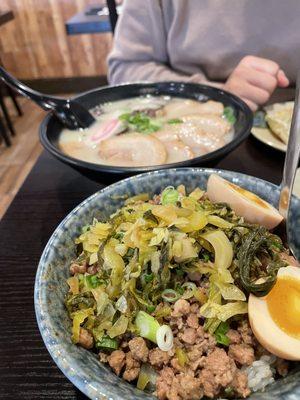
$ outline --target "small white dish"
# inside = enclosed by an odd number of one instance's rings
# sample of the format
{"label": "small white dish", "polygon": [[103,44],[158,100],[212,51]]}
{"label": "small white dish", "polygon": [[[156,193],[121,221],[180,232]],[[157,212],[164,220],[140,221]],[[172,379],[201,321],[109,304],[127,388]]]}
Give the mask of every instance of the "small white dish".
{"label": "small white dish", "polygon": [[283,152],[286,152],[287,147],[288,146],[284,143],[278,138],[267,128],[252,127],[251,131],[252,135],[257,139],[271,147]]}

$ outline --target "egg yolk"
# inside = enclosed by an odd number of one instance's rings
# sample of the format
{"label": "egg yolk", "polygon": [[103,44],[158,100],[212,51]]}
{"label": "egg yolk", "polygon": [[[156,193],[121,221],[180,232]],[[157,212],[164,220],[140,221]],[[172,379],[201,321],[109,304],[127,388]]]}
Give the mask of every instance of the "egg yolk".
{"label": "egg yolk", "polygon": [[300,279],[286,276],[278,277],[275,285],[266,297],[267,306],[272,319],[278,326],[281,329],[290,336],[300,339]]}
{"label": "egg yolk", "polygon": [[269,208],[269,205],[263,200],[259,197],[253,193],[238,186],[230,182],[229,181],[229,185],[236,191],[246,197],[250,200],[258,205],[263,208]]}

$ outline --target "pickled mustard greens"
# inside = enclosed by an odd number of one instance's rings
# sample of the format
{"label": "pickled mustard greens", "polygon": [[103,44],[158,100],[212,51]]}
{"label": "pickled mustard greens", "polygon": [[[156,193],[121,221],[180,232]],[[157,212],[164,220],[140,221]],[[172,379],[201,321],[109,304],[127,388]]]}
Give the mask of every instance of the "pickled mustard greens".
{"label": "pickled mustard greens", "polygon": [[[249,293],[266,294],[275,282],[277,271],[284,264],[279,255],[285,250],[279,237],[259,226],[247,223],[233,212],[228,205],[220,203],[214,204],[207,199],[204,191],[198,188],[187,194],[184,186],[168,187],[152,201],[148,194],[143,193],[126,200],[123,205],[106,221],[93,220],[90,225],[83,227],[82,232],[75,241],[78,255],[72,264],[87,267],[84,273],[77,272],[67,280],[69,292],[66,298],[66,304],[72,323],[72,339],[74,343],[80,343],[80,329],[85,328],[93,335],[94,348],[103,351],[116,350],[124,334],[144,337],[164,350],[172,347],[173,333],[164,319],[171,315],[173,305],[179,299],[189,299],[199,303],[201,316],[205,319],[204,328],[214,334],[218,343],[225,346],[229,343],[226,335],[232,318],[247,313],[247,297]],[[186,355],[179,349],[175,349],[181,366],[186,362]],[[141,375],[139,382],[141,388],[147,384],[147,373]],[[191,277],[196,274],[201,277],[197,281]],[[208,282],[205,289],[201,286],[202,282]],[[263,283],[257,283],[257,279],[263,279]]]}

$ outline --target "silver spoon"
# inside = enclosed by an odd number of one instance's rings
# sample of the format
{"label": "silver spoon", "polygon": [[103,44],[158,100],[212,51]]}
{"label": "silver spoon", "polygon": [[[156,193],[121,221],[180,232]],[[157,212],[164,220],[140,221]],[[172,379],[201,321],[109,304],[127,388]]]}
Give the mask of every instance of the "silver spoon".
{"label": "silver spoon", "polygon": [[7,72],[4,68],[0,66],[0,77],[6,84],[10,86],[22,95],[33,101],[42,108],[47,111],[52,111],[55,116],[60,120],[62,124],[70,129],[86,128],[90,126],[95,120],[89,111],[79,103],[71,99],[63,99],[58,97],[46,95],[38,92],[28,87]]}
{"label": "silver spoon", "polygon": [[284,165],[283,178],[281,184],[281,188],[279,202],[279,213],[283,216],[284,220],[282,224],[285,231],[285,235],[289,247],[294,257],[299,260],[300,258],[300,249],[295,246],[295,239],[290,236],[290,226],[292,218],[290,206],[291,206],[291,197],[293,190],[294,181],[299,160],[300,152],[300,109],[299,111],[300,103],[300,71],[298,71],[295,95],[295,100],[289,137]]}

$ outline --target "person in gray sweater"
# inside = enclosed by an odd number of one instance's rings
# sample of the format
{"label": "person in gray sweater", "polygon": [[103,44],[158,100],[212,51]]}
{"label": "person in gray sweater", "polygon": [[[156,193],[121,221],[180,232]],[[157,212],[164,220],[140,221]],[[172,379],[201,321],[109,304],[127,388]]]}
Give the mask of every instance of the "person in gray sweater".
{"label": "person in gray sweater", "polygon": [[163,0],[125,0],[115,33],[113,49],[108,59],[109,73],[109,82],[113,84],[142,81],[182,81],[202,83],[223,88],[239,96],[254,110],[266,102],[277,87],[287,87],[290,81],[295,81],[297,70],[300,66],[300,0],[294,0]]}

